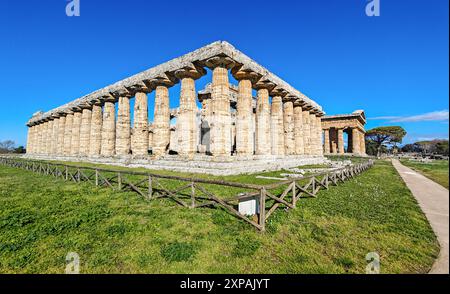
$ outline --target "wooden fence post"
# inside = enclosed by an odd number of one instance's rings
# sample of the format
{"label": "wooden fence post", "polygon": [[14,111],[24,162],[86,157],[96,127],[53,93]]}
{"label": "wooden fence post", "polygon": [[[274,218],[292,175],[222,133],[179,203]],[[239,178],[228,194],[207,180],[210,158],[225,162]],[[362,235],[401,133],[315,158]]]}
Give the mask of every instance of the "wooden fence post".
{"label": "wooden fence post", "polygon": [[261,231],[265,231],[266,212],[265,210],[266,194],[265,188],[264,187],[260,190],[259,209],[259,221],[260,229]]}

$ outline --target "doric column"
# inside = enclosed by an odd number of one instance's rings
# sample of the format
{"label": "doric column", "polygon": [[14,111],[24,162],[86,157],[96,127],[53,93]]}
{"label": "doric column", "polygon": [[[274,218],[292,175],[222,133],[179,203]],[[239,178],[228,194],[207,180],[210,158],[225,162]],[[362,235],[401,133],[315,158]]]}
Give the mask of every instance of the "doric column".
{"label": "doric column", "polygon": [[344,147],[343,130],[344,129],[339,129],[337,130],[337,134],[338,144],[337,142],[338,148],[338,153],[340,154],[344,154],[345,152]]}
{"label": "doric column", "polygon": [[323,155],[324,151],[323,150],[323,139],[322,141],[323,135],[321,118],[320,116],[316,116],[316,124],[317,142],[317,155]]}
{"label": "doric column", "polygon": [[27,126],[27,134],[26,149],[26,153],[29,154],[31,153],[30,147],[31,145],[31,140],[32,134],[31,136],[32,131],[32,127],[28,125]]}
{"label": "doric column", "polygon": [[74,115],[72,111],[67,111],[65,126],[64,141],[64,155],[67,156],[71,155],[71,150],[72,132],[72,128]]}
{"label": "doric column", "polygon": [[303,113],[303,132],[304,138],[304,152],[306,155],[310,155],[312,154],[311,151],[312,151],[311,146],[311,134],[310,129],[311,131],[310,122],[310,114],[308,110],[304,110]]}
{"label": "doric column", "polygon": [[317,139],[317,128],[316,123],[317,123],[316,119],[316,115],[314,113],[310,113],[309,124],[310,122],[310,154],[313,155],[317,155],[318,144]]}
{"label": "doric column", "polygon": [[206,71],[202,68],[192,65],[176,72],[177,78],[181,79],[181,85],[180,98],[179,113],[176,121],[176,125],[178,146],[178,153],[182,156],[193,157],[197,150],[197,146],[199,129],[197,123],[197,111],[198,113],[196,98],[195,80],[206,74]]}
{"label": "doric column", "polygon": [[109,157],[114,156],[115,152],[115,140],[116,136],[115,131],[116,130],[115,125],[115,100],[112,96],[105,99],[103,112],[102,135],[101,151],[101,155],[105,157]]}
{"label": "doric column", "polygon": [[99,156],[101,152],[102,138],[102,133],[103,117],[102,110],[101,101],[96,101],[92,107],[92,115],[90,133],[90,141],[89,156]]}
{"label": "doric column", "polygon": [[331,149],[331,153],[336,154],[337,152],[337,130],[335,128],[331,128],[330,131]]}
{"label": "doric column", "polygon": [[58,127],[58,144],[56,152],[56,154],[61,156],[64,155],[64,146],[65,130],[66,118],[65,114],[61,113],[60,112],[60,117],[58,121],[59,126]]}
{"label": "doric column", "polygon": [[[152,126],[153,124],[153,139],[152,154],[157,158],[166,154],[167,149],[170,142],[170,120],[169,97],[168,88],[162,85],[158,85],[155,90],[154,120]],[[147,141],[148,143],[148,136]]]}
{"label": "doric column", "polygon": [[352,140],[352,153],[355,154],[360,154],[360,145],[359,130],[356,128],[352,128],[351,132]]}
{"label": "doric column", "polygon": [[287,150],[285,147],[285,133],[283,109],[283,104],[281,96],[275,96],[272,98],[271,113],[271,141],[272,155],[285,155]]}
{"label": "doric column", "polygon": [[330,152],[330,129],[325,129],[324,132],[324,152],[325,154],[329,154]]}
{"label": "doric column", "polygon": [[287,155],[291,155],[295,154],[295,149],[294,126],[294,115],[293,102],[288,100],[283,103],[283,114],[284,132],[285,154]]}
{"label": "doric column", "polygon": [[48,155],[50,150],[51,138],[51,127],[48,118],[47,121],[45,123],[44,143],[43,154]]}
{"label": "doric column", "polygon": [[229,89],[228,69],[232,68],[235,65],[233,60],[227,57],[218,57],[220,56],[208,59],[205,64],[212,70],[212,84],[211,101],[209,102],[210,126],[210,151],[213,156],[230,156],[232,148],[231,129],[231,115]]}
{"label": "doric column", "polygon": [[361,145],[360,143],[360,154],[364,155],[366,154],[365,139],[365,134],[366,133],[362,132],[360,134]]}
{"label": "doric column", "polygon": [[35,154],[39,154],[41,153],[42,139],[42,122],[38,122],[36,126],[36,141]]}
{"label": "doric column", "polygon": [[72,124],[72,128],[71,149],[71,156],[75,156],[79,155],[80,147],[80,130],[81,126],[82,114],[81,109],[77,107],[76,107],[72,109],[74,112],[73,120]]}
{"label": "doric column", "polygon": [[51,153],[52,155],[56,155],[57,154],[58,146],[59,125],[59,115],[55,114],[57,115],[54,115],[52,134]]}
{"label": "doric column", "polygon": [[92,110],[92,106],[87,104],[86,104],[82,106],[82,115],[80,127],[80,134],[79,155],[82,156],[87,156],[89,155],[90,143],[90,132],[91,128]]}
{"label": "doric column", "polygon": [[131,150],[131,130],[130,107],[130,97],[123,95],[118,98],[118,110],[117,114],[116,137],[116,155],[129,155]]}
{"label": "doric column", "polygon": [[259,75],[251,71],[246,70],[241,67],[235,67],[232,71],[233,77],[239,81],[238,90],[236,121],[236,151],[238,155],[248,156],[254,154],[254,137],[253,114],[253,103],[252,86],[260,77]]}
{"label": "doric column", "polygon": [[300,104],[294,103],[294,127],[295,149],[295,153],[296,155],[300,155],[304,154],[304,147],[303,126],[303,112],[302,108]]}

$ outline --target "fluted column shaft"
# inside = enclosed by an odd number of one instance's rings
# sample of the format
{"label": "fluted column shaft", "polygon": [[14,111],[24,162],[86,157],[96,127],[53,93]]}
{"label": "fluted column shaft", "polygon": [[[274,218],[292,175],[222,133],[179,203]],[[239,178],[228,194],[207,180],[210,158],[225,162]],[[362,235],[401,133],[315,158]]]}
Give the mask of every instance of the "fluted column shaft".
{"label": "fluted column shaft", "polygon": [[329,129],[325,129],[324,132],[324,152],[325,154],[329,154],[330,152],[330,131]]}
{"label": "fluted column shaft", "polygon": [[304,154],[304,147],[303,126],[303,113],[302,109],[300,105],[294,105],[294,131],[295,149],[295,153],[296,155],[300,155]]}
{"label": "fluted column shaft", "polygon": [[303,111],[303,123],[304,143],[304,152],[306,155],[310,155],[311,153],[311,141],[310,122],[310,116],[309,111]]}
{"label": "fluted column shaft", "polygon": [[309,127],[310,125],[310,154],[313,155],[317,155],[317,135],[316,118],[315,114],[311,113],[310,112],[309,123],[310,121]]}
{"label": "fluted column shaft", "polygon": [[52,137],[51,152],[52,155],[56,155],[58,150],[58,144],[59,126],[59,118],[55,118],[53,121]]}
{"label": "fluted column shaft", "polygon": [[90,137],[89,142],[90,140],[89,155],[92,156],[99,156],[101,152],[102,138],[102,131],[103,119],[102,108],[100,104],[94,104],[92,108],[92,113],[90,133]]}
{"label": "fluted column shaft", "polygon": [[45,139],[44,154],[48,155],[48,153],[49,155],[51,150],[51,146],[52,138],[51,140],[52,130],[52,126],[51,122],[53,121],[47,121],[45,124],[45,134],[44,141]]}
{"label": "fluted column shaft", "polygon": [[323,150],[323,142],[322,138],[323,138],[322,124],[321,117],[317,116],[316,117],[316,123],[317,141],[317,155],[323,155],[324,151]]}
{"label": "fluted column shaft", "polygon": [[295,148],[294,125],[294,115],[293,102],[291,101],[285,101],[283,104],[283,114],[284,132],[285,154],[287,155],[291,155],[295,154]]}
{"label": "fluted column shaft", "polygon": [[130,97],[119,97],[118,104],[118,109],[116,131],[116,155],[126,155],[130,154],[131,148],[131,131],[130,108]]}
{"label": "fluted column shaft", "polygon": [[285,133],[283,111],[283,104],[281,96],[275,96],[272,98],[271,111],[271,155],[284,155],[286,150],[285,149]]}
{"label": "fluted column shaft", "polygon": [[90,108],[84,108],[82,111],[82,115],[80,129],[80,138],[79,155],[82,156],[88,156],[89,154],[90,142],[90,131],[91,127],[92,111]]}
{"label": "fluted column shaft", "polygon": [[365,135],[362,131],[360,134],[360,139],[361,143],[360,148],[360,154],[365,155],[366,153],[365,139]]}
{"label": "fluted column shaft", "polygon": [[262,88],[258,90],[257,94],[256,117],[256,155],[266,155],[271,154],[271,144],[270,140],[271,136],[270,123],[270,112],[269,97],[269,93],[267,89]]}
{"label": "fluted column shaft", "polygon": [[72,129],[71,148],[71,156],[75,156],[79,155],[80,148],[80,130],[81,126],[82,114],[80,111],[75,111],[74,113],[72,125]]}
{"label": "fluted column shaft", "polygon": [[163,86],[157,86],[155,92],[154,120],[153,125],[153,139],[152,154],[158,157],[162,156],[166,154],[167,148],[170,142],[170,117],[169,100],[169,96],[167,87]]}
{"label": "fluted column shaft", "polygon": [[209,106],[211,107],[211,116],[210,145],[210,150],[213,156],[231,155],[231,117],[229,95],[229,87],[228,70],[224,67],[218,66],[213,69],[212,86],[211,101]]}
{"label": "fluted column shaft", "polygon": [[59,126],[58,127],[58,143],[56,153],[58,155],[63,155],[64,153],[64,142],[65,132],[66,116],[61,116],[58,121]]}
{"label": "fluted column shaft", "polygon": [[74,115],[73,113],[70,113],[66,115],[65,129],[64,140],[64,155],[67,156],[71,155],[72,130]]}
{"label": "fluted column shaft", "polygon": [[177,125],[178,141],[178,153],[183,156],[193,156],[197,150],[197,133],[198,135],[197,116],[196,94],[195,85],[195,80],[189,76],[181,79],[180,105],[179,108],[179,113],[176,124]]}
{"label": "fluted column shaft", "polygon": [[344,147],[343,130],[344,129],[339,129],[337,130],[338,146],[338,153],[340,154],[344,154],[345,152]]}
{"label": "fluted column shaft", "polygon": [[116,136],[115,129],[116,131],[115,124],[115,105],[113,101],[105,101],[104,105],[103,114],[102,134],[101,135],[102,139],[101,148],[101,155],[107,157],[114,156],[115,150],[115,140]]}
{"label": "fluted column shaft", "polygon": [[360,145],[359,130],[356,128],[352,128],[352,153],[355,154],[359,154],[360,152]]}
{"label": "fluted column shaft", "polygon": [[236,151],[238,155],[245,155],[243,156],[253,155],[254,143],[254,139],[252,127],[253,114],[252,101],[252,85],[250,80],[246,79],[239,80],[238,91],[237,107],[236,120]]}

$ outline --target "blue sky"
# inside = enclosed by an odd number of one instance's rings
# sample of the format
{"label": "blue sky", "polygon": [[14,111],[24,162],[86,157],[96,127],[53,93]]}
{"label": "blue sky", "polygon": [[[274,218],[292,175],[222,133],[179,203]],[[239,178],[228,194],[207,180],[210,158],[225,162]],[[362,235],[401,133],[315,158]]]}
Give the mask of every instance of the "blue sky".
{"label": "blue sky", "polygon": [[[364,13],[367,0],[261,1],[216,1],[80,0],[80,17],[66,17],[65,10],[68,0],[0,0],[0,84],[2,105],[0,109],[0,140],[11,139],[20,144],[26,144],[26,122],[35,111],[51,109],[114,82],[217,40],[226,40],[264,66],[319,103],[328,114],[348,113],[358,109],[364,109],[368,118],[367,129],[383,125],[401,125],[409,132],[405,142],[434,138],[448,138],[449,53],[448,30],[448,0],[380,0],[380,17],[369,17]],[[177,106],[179,86],[170,90],[172,107]],[[207,83],[210,76],[206,76],[197,82],[198,90]]]}

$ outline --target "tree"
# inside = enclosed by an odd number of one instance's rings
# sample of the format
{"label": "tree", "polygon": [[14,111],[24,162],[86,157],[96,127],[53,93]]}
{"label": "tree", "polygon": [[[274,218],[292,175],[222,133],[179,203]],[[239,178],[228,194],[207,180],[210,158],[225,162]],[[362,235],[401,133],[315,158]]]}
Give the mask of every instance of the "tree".
{"label": "tree", "polygon": [[406,134],[406,132],[402,127],[398,126],[387,126],[383,127],[379,127],[371,129],[366,132],[366,137],[368,141],[373,142],[377,152],[376,153],[378,158],[380,156],[383,145],[385,148],[387,144],[396,146],[396,144],[401,143],[403,139]]}
{"label": "tree", "polygon": [[27,153],[26,152],[26,150],[24,146],[20,146],[14,149],[14,153],[21,154]]}
{"label": "tree", "polygon": [[15,142],[11,140],[8,140],[0,142],[0,153],[9,153],[13,151],[14,150]]}

